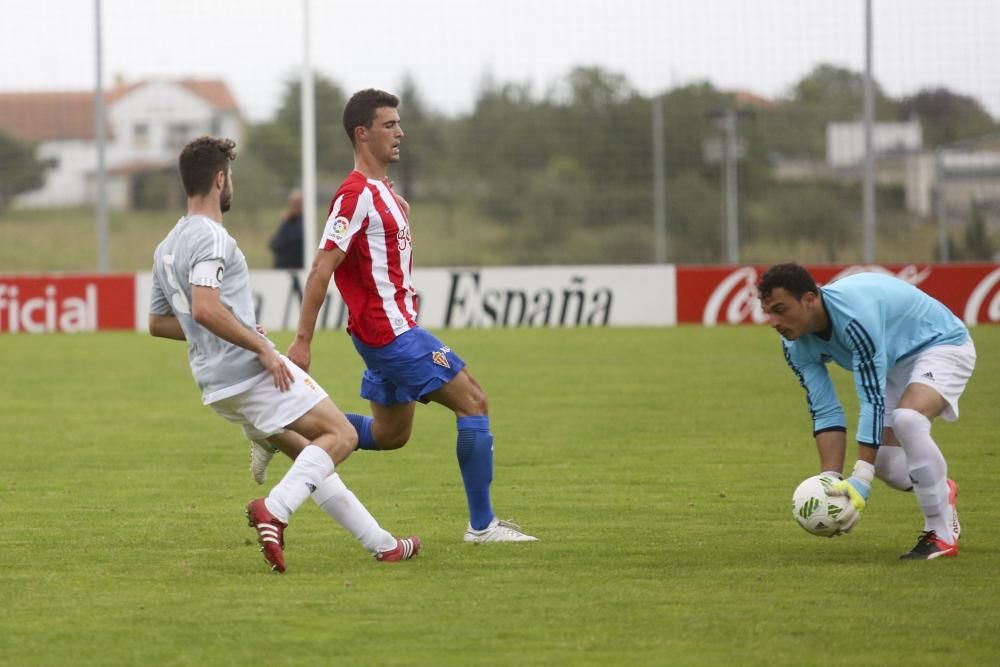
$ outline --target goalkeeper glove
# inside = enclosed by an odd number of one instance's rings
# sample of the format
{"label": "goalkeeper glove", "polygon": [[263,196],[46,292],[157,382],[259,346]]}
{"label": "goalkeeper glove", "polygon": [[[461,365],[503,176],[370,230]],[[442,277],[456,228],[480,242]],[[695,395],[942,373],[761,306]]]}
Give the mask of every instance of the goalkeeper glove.
{"label": "goalkeeper glove", "polygon": [[828,495],[835,496],[845,496],[851,501],[844,509],[838,519],[840,526],[840,533],[849,533],[860,518],[861,513],[865,508],[870,494],[872,481],[874,477],[875,469],[873,465],[859,459],[855,464],[852,474],[848,479],[837,482],[831,485],[828,491]]}

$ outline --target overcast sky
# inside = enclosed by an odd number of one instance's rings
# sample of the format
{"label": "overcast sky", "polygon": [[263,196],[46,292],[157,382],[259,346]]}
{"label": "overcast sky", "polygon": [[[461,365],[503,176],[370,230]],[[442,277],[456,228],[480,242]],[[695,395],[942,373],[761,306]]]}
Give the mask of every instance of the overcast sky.
{"label": "overcast sky", "polygon": [[[705,79],[724,89],[747,89],[769,97],[778,96],[820,62],[864,70],[864,0],[383,0],[368,3],[310,0],[313,66],[351,92],[368,86],[396,90],[405,73],[412,75],[429,106],[450,114],[469,110],[487,73],[497,82],[529,83],[539,95],[576,65],[598,66],[623,75],[644,95]],[[256,121],[270,116],[279,102],[284,80],[297,74],[302,62],[303,0],[103,0],[104,80],[161,77],[221,78],[229,83],[245,114]],[[1000,0],[874,0],[874,77],[891,94],[897,96],[940,85],[976,98],[1000,119]],[[0,0],[0,91],[83,89],[94,86],[94,0]]]}

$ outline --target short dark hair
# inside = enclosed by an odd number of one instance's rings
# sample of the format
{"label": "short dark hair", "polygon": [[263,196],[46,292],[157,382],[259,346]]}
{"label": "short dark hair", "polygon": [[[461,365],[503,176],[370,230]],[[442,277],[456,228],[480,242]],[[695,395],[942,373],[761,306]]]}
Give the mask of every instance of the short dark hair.
{"label": "short dark hair", "polygon": [[390,93],[376,89],[365,89],[354,94],[346,104],[343,115],[343,125],[353,147],[355,143],[354,130],[360,126],[370,128],[375,118],[377,109],[386,107],[397,108],[399,104],[399,99]]}
{"label": "short dark hair", "polygon": [[765,271],[756,285],[761,299],[767,298],[775,288],[784,288],[790,295],[799,301],[808,291],[819,295],[819,289],[814,279],[806,269],[797,263],[784,263],[774,265]]}
{"label": "short dark hair", "polygon": [[201,136],[188,143],[181,152],[179,159],[179,167],[185,192],[190,197],[207,194],[210,190],[217,173],[226,170],[230,162],[236,159],[235,142],[229,139],[207,136]]}

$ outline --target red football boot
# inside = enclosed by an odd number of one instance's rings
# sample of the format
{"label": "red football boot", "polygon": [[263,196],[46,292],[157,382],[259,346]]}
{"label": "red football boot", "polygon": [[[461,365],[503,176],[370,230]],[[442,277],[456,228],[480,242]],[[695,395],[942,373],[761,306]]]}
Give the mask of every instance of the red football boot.
{"label": "red football boot", "polygon": [[410,559],[418,553],[421,547],[420,539],[414,535],[407,538],[396,538],[396,546],[392,549],[379,552],[373,555],[379,562],[396,562]]}
{"label": "red football boot", "polygon": [[910,551],[900,556],[900,559],[907,559],[926,560],[935,559],[941,557],[955,557],[958,553],[958,543],[949,544],[937,536],[936,531],[925,531],[921,535],[916,546]]}
{"label": "red football boot", "polygon": [[261,552],[272,571],[283,573],[286,569],[283,551],[284,543],[283,532],[287,525],[273,516],[267,508],[263,498],[259,498],[250,502],[246,508],[246,514],[249,526],[257,530],[257,537]]}

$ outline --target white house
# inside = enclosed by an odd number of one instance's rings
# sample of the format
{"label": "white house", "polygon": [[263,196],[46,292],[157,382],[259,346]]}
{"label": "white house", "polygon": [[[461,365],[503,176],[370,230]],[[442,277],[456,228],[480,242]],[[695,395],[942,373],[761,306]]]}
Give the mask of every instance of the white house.
{"label": "white house", "polygon": [[[860,122],[832,122],[827,125],[826,132],[827,164],[834,168],[847,168],[859,166],[864,159],[864,124]],[[874,124],[872,132],[872,144],[874,153],[879,156],[901,155],[922,149],[922,127],[917,119],[904,122],[879,122]]]}
{"label": "white house", "polygon": [[[110,206],[125,209],[134,203],[144,178],[156,173],[175,172],[178,152],[191,139],[204,134],[225,136],[241,143],[243,123],[237,104],[227,85],[220,80],[148,80],[118,87],[105,94],[107,138],[105,154]],[[97,156],[94,121],[94,95],[90,92],[43,92],[39,93],[0,93],[0,130],[18,139],[38,143],[37,156],[49,166],[43,188],[15,197],[14,205],[20,207],[66,207],[94,203],[96,199],[95,181]]]}

